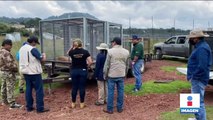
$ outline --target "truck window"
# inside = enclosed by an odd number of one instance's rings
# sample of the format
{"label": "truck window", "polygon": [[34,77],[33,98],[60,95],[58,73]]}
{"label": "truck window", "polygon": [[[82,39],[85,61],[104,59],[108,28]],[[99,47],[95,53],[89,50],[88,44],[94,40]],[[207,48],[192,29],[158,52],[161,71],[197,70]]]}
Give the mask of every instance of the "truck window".
{"label": "truck window", "polygon": [[179,37],[177,41],[177,44],[184,44],[185,42],[185,37]]}
{"label": "truck window", "polygon": [[177,37],[173,37],[171,38],[165,42],[167,43],[165,44],[175,44],[176,38]]}

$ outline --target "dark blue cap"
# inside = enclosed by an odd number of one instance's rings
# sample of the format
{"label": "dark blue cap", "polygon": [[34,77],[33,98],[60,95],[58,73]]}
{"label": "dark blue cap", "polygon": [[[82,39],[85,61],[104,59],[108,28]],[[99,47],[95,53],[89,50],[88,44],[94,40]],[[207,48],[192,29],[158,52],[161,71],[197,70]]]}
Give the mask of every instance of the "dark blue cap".
{"label": "dark blue cap", "polygon": [[132,40],[137,40],[142,39],[140,38],[136,35],[132,35]]}

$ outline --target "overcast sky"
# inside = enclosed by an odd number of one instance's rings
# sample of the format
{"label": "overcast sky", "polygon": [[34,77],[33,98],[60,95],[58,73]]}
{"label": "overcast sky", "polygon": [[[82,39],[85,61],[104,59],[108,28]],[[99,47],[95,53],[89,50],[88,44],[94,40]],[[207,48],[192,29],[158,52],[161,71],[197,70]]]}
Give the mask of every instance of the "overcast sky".
{"label": "overcast sky", "polygon": [[[0,1],[0,16],[13,17],[15,18],[20,17],[39,17],[43,19],[53,15],[58,16],[64,13],[73,12],[85,12],[90,14],[96,17],[101,20],[104,20],[117,23],[121,23],[125,28],[129,27],[131,19],[131,27],[142,28],[152,28],[152,24],[154,28],[170,28],[172,27],[184,29],[192,29],[194,25],[194,28],[199,28],[206,29],[209,27],[213,27],[213,1]],[[194,19],[194,24],[193,23]]]}

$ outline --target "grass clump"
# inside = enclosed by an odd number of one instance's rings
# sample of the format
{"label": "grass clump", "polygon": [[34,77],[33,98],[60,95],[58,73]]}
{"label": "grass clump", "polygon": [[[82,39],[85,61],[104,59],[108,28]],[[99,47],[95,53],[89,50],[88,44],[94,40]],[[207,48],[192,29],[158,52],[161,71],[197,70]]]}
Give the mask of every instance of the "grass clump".
{"label": "grass clump", "polygon": [[187,89],[191,87],[190,83],[186,81],[176,80],[175,81],[168,83],[154,83],[154,81],[145,82],[142,86],[142,90],[139,91],[135,93],[136,92],[132,92],[132,90],[134,87],[134,85],[133,84],[129,84],[125,85],[124,92],[125,90],[125,93],[133,95],[137,95],[141,96],[139,95],[153,94],[157,94],[172,93],[176,93],[180,90],[183,89]]}
{"label": "grass clump", "polygon": [[160,69],[166,72],[172,72],[176,71],[176,67],[174,66],[162,66]]}
{"label": "grass clump", "polygon": [[[162,66],[160,69],[166,72],[170,72],[168,73],[174,72],[178,75],[185,75],[183,74],[178,71],[177,70],[176,68],[178,67],[172,66]],[[186,67],[186,65],[181,65],[183,66],[179,66],[182,67]]]}

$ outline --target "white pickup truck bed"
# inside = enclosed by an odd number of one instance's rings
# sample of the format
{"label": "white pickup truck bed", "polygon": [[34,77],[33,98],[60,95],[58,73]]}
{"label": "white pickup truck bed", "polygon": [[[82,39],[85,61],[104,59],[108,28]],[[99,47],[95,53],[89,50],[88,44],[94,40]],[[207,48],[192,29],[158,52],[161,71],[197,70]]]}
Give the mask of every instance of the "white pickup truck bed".
{"label": "white pickup truck bed", "polygon": [[[185,75],[187,74],[187,68],[177,67],[176,70]],[[213,71],[211,71],[209,76],[211,77],[209,78],[213,80]]]}

